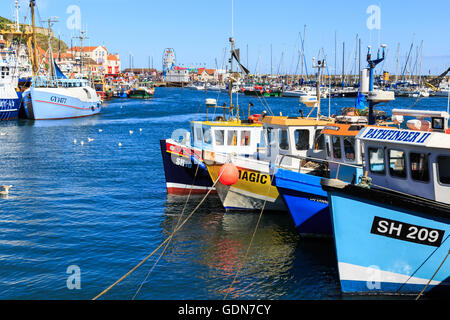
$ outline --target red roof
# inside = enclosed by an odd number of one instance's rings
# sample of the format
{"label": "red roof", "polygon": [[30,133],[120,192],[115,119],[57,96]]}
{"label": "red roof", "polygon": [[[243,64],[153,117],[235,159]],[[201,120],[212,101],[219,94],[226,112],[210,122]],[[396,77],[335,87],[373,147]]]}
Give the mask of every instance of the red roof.
{"label": "red roof", "polygon": [[121,60],[117,58],[117,56],[110,54],[107,56],[107,60],[117,61]]}

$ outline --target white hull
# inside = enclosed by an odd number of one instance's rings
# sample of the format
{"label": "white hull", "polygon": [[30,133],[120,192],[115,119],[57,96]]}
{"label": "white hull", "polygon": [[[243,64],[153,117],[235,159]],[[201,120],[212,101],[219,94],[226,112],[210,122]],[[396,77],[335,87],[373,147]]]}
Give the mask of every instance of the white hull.
{"label": "white hull", "polygon": [[41,120],[60,119],[84,117],[98,114],[101,110],[101,100],[97,95],[94,89],[86,86],[87,87],[58,88],[32,87],[25,92],[23,97],[24,103],[24,107],[26,114],[29,119]]}

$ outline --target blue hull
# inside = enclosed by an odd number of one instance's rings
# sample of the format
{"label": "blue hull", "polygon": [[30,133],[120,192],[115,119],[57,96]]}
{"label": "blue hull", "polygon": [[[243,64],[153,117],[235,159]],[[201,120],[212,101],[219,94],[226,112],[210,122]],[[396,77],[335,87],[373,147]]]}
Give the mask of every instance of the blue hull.
{"label": "blue hull", "polygon": [[18,119],[20,105],[21,103],[22,92],[17,92],[17,98],[13,99],[0,99],[0,120],[9,120]]}
{"label": "blue hull", "polygon": [[[327,193],[322,188],[320,182],[322,178],[314,175],[292,171],[279,168],[274,176],[274,183],[283,199],[292,217],[299,234],[303,234],[323,236],[331,236],[333,232],[329,210]],[[362,169],[350,167],[341,166],[339,172],[339,179],[350,182],[363,173]],[[336,165],[330,164],[330,175],[336,175],[337,169]]]}
{"label": "blue hull", "polygon": [[[389,199],[389,195],[372,189],[358,190],[363,196],[353,193],[339,191],[335,189],[327,189],[329,197],[341,288],[343,293],[364,294],[419,294],[422,290],[435,292],[446,293],[450,292],[450,258],[441,265],[450,250],[450,243],[448,239],[450,231],[450,217],[449,212],[441,209],[430,208],[429,205],[411,204],[412,200],[406,197],[402,200],[398,195]],[[363,189],[354,186],[353,189]],[[435,212],[445,212],[439,215]]]}
{"label": "blue hull", "polygon": [[[161,154],[162,154],[167,191],[170,194],[187,194],[191,193],[198,194],[206,193],[211,189],[213,184],[207,170],[198,165],[189,155],[179,155],[183,151],[174,149],[179,146],[171,144],[165,140],[160,140]],[[192,153],[193,149],[189,149],[188,153]],[[172,147],[174,150],[170,150]]]}
{"label": "blue hull", "polygon": [[278,169],[274,177],[274,182],[291,215],[297,229],[300,234],[322,235],[332,235],[331,219],[329,212],[327,194],[322,189],[320,183],[321,178],[316,176],[291,171],[283,169]]}

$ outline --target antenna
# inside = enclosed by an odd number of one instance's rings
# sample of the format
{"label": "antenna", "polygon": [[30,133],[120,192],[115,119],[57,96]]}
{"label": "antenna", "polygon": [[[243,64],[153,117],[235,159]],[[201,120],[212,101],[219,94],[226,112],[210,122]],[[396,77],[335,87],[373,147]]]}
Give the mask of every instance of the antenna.
{"label": "antenna", "polygon": [[48,75],[49,79],[54,76],[56,76],[56,72],[53,63],[53,53],[51,43],[51,27],[54,23],[58,22],[58,18],[56,17],[50,17],[50,18],[46,20],[42,20],[41,22],[47,22],[48,26],[48,50],[49,60],[48,58],[49,71]]}
{"label": "antenna", "polygon": [[79,50],[80,56],[80,70],[81,78],[83,75],[83,65],[82,46],[82,41],[85,39],[90,39],[85,35],[86,33],[86,31],[82,30],[80,30],[80,32],[79,36],[75,37],[71,37],[80,40],[80,52]]}

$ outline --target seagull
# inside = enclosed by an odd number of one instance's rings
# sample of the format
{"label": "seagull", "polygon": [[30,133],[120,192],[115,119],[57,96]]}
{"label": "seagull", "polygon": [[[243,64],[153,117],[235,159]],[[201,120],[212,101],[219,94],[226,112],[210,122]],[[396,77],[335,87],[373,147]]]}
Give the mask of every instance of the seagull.
{"label": "seagull", "polygon": [[139,128],[139,131],[142,132],[142,128]]}
{"label": "seagull", "polygon": [[130,135],[133,134],[133,130],[129,130],[129,133]]}
{"label": "seagull", "polygon": [[119,142],[118,145],[120,148],[122,146],[121,142]]}
{"label": "seagull", "polygon": [[76,144],[77,142],[76,138],[75,140],[74,138],[73,143]]}
{"label": "seagull", "polygon": [[93,138],[89,138],[88,136],[88,142],[91,142],[95,140]]}
{"label": "seagull", "polygon": [[98,129],[98,132],[102,132],[103,130],[102,129]]}
{"label": "seagull", "polygon": [[84,145],[84,141],[81,141],[80,144],[83,145]]}
{"label": "seagull", "polygon": [[6,132],[1,132],[0,134],[1,136],[5,136],[9,134]]}
{"label": "seagull", "polygon": [[3,185],[1,186],[2,190],[0,191],[0,195],[8,195],[9,191],[9,189],[13,186],[11,185]]}

